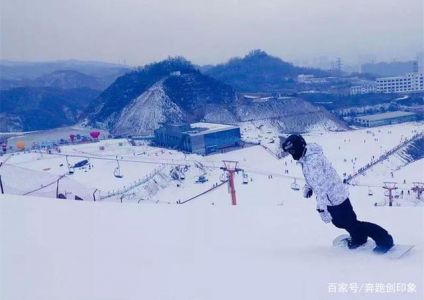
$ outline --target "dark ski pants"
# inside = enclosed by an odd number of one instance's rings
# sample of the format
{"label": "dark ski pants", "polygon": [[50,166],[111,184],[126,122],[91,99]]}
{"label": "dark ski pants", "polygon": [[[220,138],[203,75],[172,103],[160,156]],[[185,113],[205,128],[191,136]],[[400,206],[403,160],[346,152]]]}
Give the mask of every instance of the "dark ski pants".
{"label": "dark ski pants", "polygon": [[389,234],[386,230],[379,226],[375,224],[368,222],[358,221],[355,213],[348,197],[344,202],[339,205],[335,206],[328,206],[327,208],[332,217],[332,222],[336,227],[344,229],[348,231],[351,237],[353,242],[361,244],[365,242],[369,236],[371,238],[376,242],[376,246],[383,246],[391,244],[391,238]]}

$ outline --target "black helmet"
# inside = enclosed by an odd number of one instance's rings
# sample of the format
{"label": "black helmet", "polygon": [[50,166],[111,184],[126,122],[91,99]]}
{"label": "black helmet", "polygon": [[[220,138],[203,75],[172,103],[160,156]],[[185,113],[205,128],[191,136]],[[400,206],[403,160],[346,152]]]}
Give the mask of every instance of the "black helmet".
{"label": "black helmet", "polygon": [[306,147],[306,142],[304,139],[301,135],[293,134],[295,135],[291,135],[283,142],[282,147],[284,151],[290,153],[292,156],[294,160],[299,160],[304,154]]}

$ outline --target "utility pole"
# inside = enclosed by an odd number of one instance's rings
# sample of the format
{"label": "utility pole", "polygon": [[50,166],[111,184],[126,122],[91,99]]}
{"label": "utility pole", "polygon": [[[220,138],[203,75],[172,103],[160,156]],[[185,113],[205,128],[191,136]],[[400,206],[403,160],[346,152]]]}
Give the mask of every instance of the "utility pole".
{"label": "utility pole", "polygon": [[236,197],[236,192],[234,184],[234,173],[235,173],[241,170],[237,168],[238,161],[229,161],[223,160],[224,165],[225,166],[220,168],[228,173],[228,185],[231,196],[232,205],[236,205],[237,204]]}
{"label": "utility pole", "polygon": [[417,193],[417,199],[420,200],[421,200],[421,194],[423,193],[424,189],[424,183],[420,182],[413,182],[414,188],[413,186],[412,191]]}
{"label": "utility pole", "polygon": [[393,196],[392,191],[398,189],[396,186],[398,184],[395,182],[384,182],[384,189],[388,190],[389,204],[389,206],[392,206],[393,204]]}

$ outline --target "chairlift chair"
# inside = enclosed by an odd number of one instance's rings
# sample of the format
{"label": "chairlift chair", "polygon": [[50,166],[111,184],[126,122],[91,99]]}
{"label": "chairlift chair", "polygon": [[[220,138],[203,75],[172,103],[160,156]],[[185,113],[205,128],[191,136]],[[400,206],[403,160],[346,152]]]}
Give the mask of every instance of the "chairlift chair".
{"label": "chairlift chair", "polygon": [[117,166],[117,168],[115,168],[114,172],[114,176],[117,178],[123,178],[123,175],[120,174],[120,170]]}
{"label": "chairlift chair", "polygon": [[119,162],[117,157],[116,156],[117,166],[114,171],[114,173],[113,173],[116,178],[123,178],[123,174],[122,176],[120,172],[120,167]]}
{"label": "chairlift chair", "polygon": [[299,183],[298,185],[295,178],[294,181],[291,185],[291,189],[295,191],[299,191],[300,189]]}
{"label": "chairlift chair", "polygon": [[243,184],[248,184],[248,174],[247,174],[243,172]]}
{"label": "chairlift chair", "polygon": [[226,172],[223,172],[220,176],[220,181],[222,182],[226,182],[228,180],[228,176]]}

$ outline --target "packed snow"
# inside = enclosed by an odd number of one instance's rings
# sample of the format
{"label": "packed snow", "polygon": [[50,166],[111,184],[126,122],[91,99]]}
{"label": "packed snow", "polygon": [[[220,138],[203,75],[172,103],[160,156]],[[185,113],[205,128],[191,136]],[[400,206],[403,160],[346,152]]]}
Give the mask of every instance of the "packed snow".
{"label": "packed snow", "polygon": [[277,196],[285,200],[282,206],[266,205],[262,206],[240,205],[235,207],[195,205],[143,205],[79,201],[67,201],[8,195],[0,197],[0,218],[2,249],[0,256],[2,284],[0,299],[77,299],[81,300],[126,299],[312,299],[423,299],[424,210],[416,207],[395,208],[387,207],[371,207],[354,195],[356,211],[360,218],[376,222],[390,230],[398,243],[415,244],[413,251],[399,260],[391,260],[383,256],[334,248],[330,241],[343,231],[321,222],[312,199],[292,199],[293,193]]}

